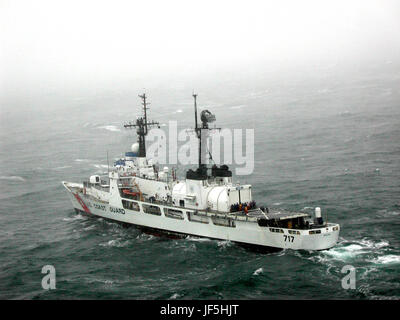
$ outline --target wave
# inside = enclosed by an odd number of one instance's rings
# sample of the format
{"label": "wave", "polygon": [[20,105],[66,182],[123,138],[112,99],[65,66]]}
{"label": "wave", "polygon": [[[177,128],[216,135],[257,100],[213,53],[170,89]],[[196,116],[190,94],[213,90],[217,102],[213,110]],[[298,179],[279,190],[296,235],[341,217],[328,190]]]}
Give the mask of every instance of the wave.
{"label": "wave", "polygon": [[114,125],[105,125],[107,126],[102,126],[97,128],[103,129],[114,132],[120,132],[121,130]]}
{"label": "wave", "polygon": [[343,117],[350,116],[354,115],[355,114],[347,110],[342,112],[341,113],[340,111],[338,115]]}
{"label": "wave", "polygon": [[121,242],[120,239],[114,239],[105,243],[101,243],[98,245],[105,247],[125,247],[131,242],[128,240]]}
{"label": "wave", "polygon": [[73,167],[71,166],[63,166],[59,167],[53,168],[53,170],[59,170]]}
{"label": "wave", "polygon": [[220,240],[222,241],[218,241],[217,244],[218,247],[223,250],[227,248],[232,246],[233,243],[231,241],[227,240]]}
{"label": "wave", "polygon": [[84,281],[87,283],[102,283],[106,285],[111,285],[115,283],[116,282],[118,281],[114,280],[105,279],[93,278],[84,278]]}
{"label": "wave", "polygon": [[385,217],[387,216],[391,217],[389,216],[396,216],[400,215],[400,212],[398,211],[392,211],[384,209],[383,210],[379,210],[377,211],[377,215]]}
{"label": "wave", "polygon": [[96,225],[92,225],[88,227],[85,227],[84,230],[87,231],[92,230],[96,228]]}
{"label": "wave", "polygon": [[173,300],[178,298],[181,296],[177,293],[174,293],[169,299]]}
{"label": "wave", "polygon": [[367,260],[374,256],[379,256],[387,252],[389,244],[387,241],[383,240],[377,242],[370,240],[364,239],[357,241],[350,241],[344,240],[338,243],[336,247],[330,249],[317,252],[310,251],[306,254],[296,251],[293,252],[294,255],[302,259],[309,260],[313,262],[322,264],[336,268],[338,263],[342,263],[351,264],[357,261],[364,260],[362,261],[372,262]]}
{"label": "wave", "polygon": [[362,239],[364,240],[351,242],[347,243],[348,242],[343,242],[341,246],[340,245],[331,249],[327,250],[321,251],[323,255],[329,256],[335,259],[343,261],[353,258],[359,255],[370,253],[376,251],[389,245],[387,241],[383,240],[379,242],[375,242],[371,240]]}
{"label": "wave", "polygon": [[201,242],[209,242],[214,240],[207,238],[200,238],[191,236],[187,236],[185,239],[190,241]]}
{"label": "wave", "polygon": [[369,261],[375,264],[396,264],[400,263],[400,256],[398,255],[388,254],[390,255],[387,255],[381,256],[371,260]]}
{"label": "wave", "polygon": [[154,235],[144,233],[140,233],[140,234],[136,236],[136,240],[145,241],[151,241],[157,239]]}
{"label": "wave", "polygon": [[68,222],[69,221],[79,220],[83,220],[87,218],[86,217],[80,214],[78,214],[72,217],[64,218],[61,220],[66,221]]}
{"label": "wave", "polygon": [[263,272],[263,268],[258,268],[258,269],[254,271],[253,275],[257,276],[258,275]]}
{"label": "wave", "polygon": [[267,88],[266,90],[254,92],[248,93],[250,94],[245,95],[246,97],[252,99],[261,98],[269,95],[269,91]]}
{"label": "wave", "polygon": [[323,94],[331,92],[331,89],[327,88],[325,88],[317,90],[318,95],[319,94]]}
{"label": "wave", "polygon": [[338,260],[346,260],[350,258],[352,258],[357,255],[363,253],[364,247],[358,244],[351,244],[346,246],[334,248],[328,250],[322,251],[323,254],[329,256]]}
{"label": "wave", "polygon": [[362,240],[358,242],[368,248],[381,248],[389,246],[389,242],[383,240],[379,242],[375,242],[370,240]]}
{"label": "wave", "polygon": [[381,91],[381,95],[384,96],[389,96],[393,94],[393,89],[391,88],[383,88]]}
{"label": "wave", "polygon": [[240,109],[246,106],[244,105],[237,105],[235,106],[231,106],[230,109]]}
{"label": "wave", "polygon": [[193,243],[191,244],[187,247],[184,248],[183,251],[188,252],[193,252],[197,250],[197,248],[195,244]]}
{"label": "wave", "polygon": [[90,160],[86,159],[75,159],[76,162],[87,162]]}
{"label": "wave", "polygon": [[93,166],[99,169],[104,168],[108,168],[108,165],[98,164],[93,164]]}
{"label": "wave", "polygon": [[20,182],[26,181],[25,179],[19,176],[0,176],[0,180],[16,181],[22,181]]}

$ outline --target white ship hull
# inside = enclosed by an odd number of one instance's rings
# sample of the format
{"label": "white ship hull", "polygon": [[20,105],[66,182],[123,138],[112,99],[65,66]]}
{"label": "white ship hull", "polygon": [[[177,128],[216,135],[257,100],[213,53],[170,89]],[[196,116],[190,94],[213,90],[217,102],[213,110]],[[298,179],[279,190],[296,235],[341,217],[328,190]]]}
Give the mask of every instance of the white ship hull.
{"label": "white ship hull", "polygon": [[[178,207],[174,207],[158,203],[154,205],[160,208],[160,215],[151,214],[144,211],[144,205],[152,205],[148,202],[134,201],[139,204],[138,211],[126,209],[122,204],[122,198],[117,201],[113,201],[111,206],[108,202],[98,200],[82,192],[83,188],[82,184],[63,182],[64,187],[68,190],[74,209],[88,213],[87,214],[158,231],[175,234],[186,235],[231,241],[246,245],[259,246],[267,248],[306,250],[323,250],[331,248],[337,243],[340,229],[339,225],[330,223],[320,228],[312,228],[312,233],[308,230],[303,230],[265,227],[261,226],[255,221],[244,217],[228,216],[228,220],[232,221],[230,226],[216,224],[213,218],[216,214],[203,212],[202,222],[189,221],[190,214],[194,214],[194,210]],[[164,214],[168,208],[182,212],[182,216],[177,219]]]}

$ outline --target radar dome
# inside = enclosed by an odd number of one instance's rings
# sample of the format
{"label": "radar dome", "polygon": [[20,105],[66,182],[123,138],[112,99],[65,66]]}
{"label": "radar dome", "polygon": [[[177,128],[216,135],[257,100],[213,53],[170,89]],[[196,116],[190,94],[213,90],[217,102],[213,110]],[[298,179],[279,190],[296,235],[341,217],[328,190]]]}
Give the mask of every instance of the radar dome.
{"label": "radar dome", "polygon": [[139,152],[139,143],[134,143],[133,145],[132,143],[131,150],[132,152],[137,153]]}

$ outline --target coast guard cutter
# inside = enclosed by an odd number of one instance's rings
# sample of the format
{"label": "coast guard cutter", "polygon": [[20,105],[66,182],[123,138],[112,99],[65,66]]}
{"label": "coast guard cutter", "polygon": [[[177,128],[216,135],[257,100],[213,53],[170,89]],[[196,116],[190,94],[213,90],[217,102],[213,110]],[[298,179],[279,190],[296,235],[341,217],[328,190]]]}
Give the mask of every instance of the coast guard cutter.
{"label": "coast guard cutter", "polygon": [[133,122],[123,125],[127,128],[135,128],[139,140],[131,146],[131,151],[125,153],[125,157],[117,161],[105,177],[93,175],[81,183],[62,182],[68,193],[76,211],[137,226],[146,232],[159,233],[171,236],[191,236],[232,241],[240,244],[261,247],[267,249],[285,249],[324,250],[332,247],[337,243],[340,227],[335,223],[327,223],[322,217],[320,208],[315,208],[314,216],[301,212],[291,212],[258,206],[252,197],[252,186],[236,184],[233,180],[232,173],[226,165],[208,167],[205,163],[206,143],[209,130],[209,123],[215,121],[215,116],[207,110],[202,111],[198,122],[196,96],[194,93],[195,123],[195,132],[199,141],[199,159],[198,168],[187,170],[185,179],[179,179],[176,175],[176,170],[166,167],[160,168],[152,163],[146,156],[146,136],[150,127],[158,125],[158,122],[148,121],[146,95],[138,95],[142,99],[143,114]]}

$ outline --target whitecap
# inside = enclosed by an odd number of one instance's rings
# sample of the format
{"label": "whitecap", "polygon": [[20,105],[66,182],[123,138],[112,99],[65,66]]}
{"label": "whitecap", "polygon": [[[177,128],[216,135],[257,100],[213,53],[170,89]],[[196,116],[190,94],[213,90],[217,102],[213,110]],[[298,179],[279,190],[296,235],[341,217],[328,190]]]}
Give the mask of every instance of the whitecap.
{"label": "whitecap", "polygon": [[228,240],[222,240],[217,242],[217,246],[221,248],[222,249],[224,249],[231,246],[232,244],[232,242]]}
{"label": "whitecap", "polygon": [[104,129],[110,131],[117,132],[122,131],[114,125],[105,125],[107,126],[102,126],[97,128]]}
{"label": "whitecap", "polygon": [[144,233],[140,233],[136,238],[137,240],[146,241],[155,239],[157,238],[153,235]]}
{"label": "whitecap", "polygon": [[90,160],[86,159],[75,159],[76,162],[87,162]]}
{"label": "whitecap", "polygon": [[168,299],[176,299],[181,296],[177,293],[175,293]]}
{"label": "whitecap", "polygon": [[254,271],[253,275],[257,275],[256,276],[263,272],[263,268],[258,268],[258,269]]}
{"label": "whitecap", "polygon": [[340,111],[339,116],[349,116],[353,115],[350,111],[346,110],[346,111],[341,112]]}
{"label": "whitecap", "polygon": [[389,255],[381,256],[377,258],[370,261],[376,264],[396,264],[400,263],[400,257],[399,255],[395,255],[391,254]]}
{"label": "whitecap", "polygon": [[369,274],[372,273],[374,273],[379,271],[378,268],[374,267],[359,267],[358,269],[357,267],[357,272],[360,276],[360,279],[367,279]]}
{"label": "whitecap", "polygon": [[86,218],[83,216],[84,215],[78,214],[74,216],[69,218],[63,218],[63,221],[68,221],[81,220]]}
{"label": "whitecap", "polygon": [[337,260],[344,261],[351,259],[355,257],[377,251],[384,247],[388,246],[389,244],[387,241],[383,240],[379,242],[375,242],[371,240],[364,239],[362,240],[353,242],[348,244],[344,243],[340,246],[335,247],[328,250],[321,251],[322,255],[319,260],[324,263],[326,256]]}
{"label": "whitecap", "polygon": [[184,239],[191,241],[200,242],[205,242],[212,241],[211,239],[207,238],[203,238],[188,236]]}
{"label": "whitecap", "polygon": [[18,181],[26,181],[25,179],[19,176],[0,176],[0,180]]}
{"label": "whitecap", "polygon": [[101,243],[98,245],[105,247],[124,247],[128,245],[129,243],[129,241],[126,241],[122,242],[118,239],[114,239],[105,243]]}
{"label": "whitecap", "polygon": [[93,278],[85,278],[85,281],[88,283],[94,283],[99,282],[107,285],[111,285],[116,281],[112,280],[105,279]]}
{"label": "whitecap", "polygon": [[322,251],[323,254],[330,256],[333,258],[340,260],[345,260],[349,258],[353,257],[361,253],[364,248],[364,247],[358,244],[350,244],[350,245],[343,247],[332,248],[332,249]]}
{"label": "whitecap", "polygon": [[108,168],[108,165],[98,164],[93,164],[93,166],[99,169],[104,168]]}
{"label": "whitecap", "polygon": [[96,228],[96,225],[92,225],[88,227],[85,227],[84,230],[87,231],[92,230]]}
{"label": "whitecap", "polygon": [[395,216],[400,215],[400,212],[396,211],[389,211],[385,209],[381,210],[378,210],[377,213],[382,216]]}
{"label": "whitecap", "polygon": [[364,240],[359,241],[359,243],[367,248],[380,248],[385,247],[389,245],[389,242],[383,240],[379,242],[374,242],[370,240],[362,239]]}
{"label": "whitecap", "polygon": [[59,167],[53,168],[53,170],[59,170],[73,167],[71,166],[63,166]]}

